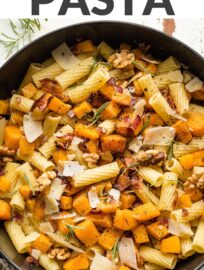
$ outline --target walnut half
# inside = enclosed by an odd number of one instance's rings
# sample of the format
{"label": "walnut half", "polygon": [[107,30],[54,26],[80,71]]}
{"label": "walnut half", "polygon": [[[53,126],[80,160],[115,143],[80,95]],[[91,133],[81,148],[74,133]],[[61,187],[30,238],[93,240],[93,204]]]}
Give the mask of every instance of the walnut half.
{"label": "walnut half", "polygon": [[110,56],[108,60],[113,66],[114,68],[118,68],[121,69],[126,68],[132,65],[132,63],[135,59],[135,58],[134,54],[129,52],[130,51],[125,50],[121,50],[121,52],[120,53],[116,53]]}

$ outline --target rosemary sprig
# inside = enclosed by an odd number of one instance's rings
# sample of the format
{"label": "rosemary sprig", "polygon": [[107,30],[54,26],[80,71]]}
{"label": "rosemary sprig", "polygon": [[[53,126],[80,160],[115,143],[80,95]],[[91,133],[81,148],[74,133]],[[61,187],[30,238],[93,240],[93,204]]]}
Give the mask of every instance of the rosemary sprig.
{"label": "rosemary sprig", "polygon": [[69,224],[66,224],[67,227],[69,231],[65,238],[66,242],[67,240],[68,242],[71,237],[75,237],[74,233],[74,229],[79,229],[83,230],[83,228]]}
{"label": "rosemary sprig", "polygon": [[24,45],[26,41],[30,41],[31,40],[31,36],[35,31],[36,29],[40,31],[41,25],[39,19],[18,19],[17,23],[13,22],[15,21],[10,20],[10,27],[13,33],[12,37],[4,33],[1,33],[2,39],[0,39],[0,44],[1,44],[7,49],[7,53],[6,58],[7,58],[16,51],[18,50],[21,44]]}
{"label": "rosemary sprig", "polygon": [[24,178],[31,190],[33,194],[34,196],[35,194],[35,192],[32,184],[28,178],[26,174],[24,174]]}
{"label": "rosemary sprig", "polygon": [[95,124],[99,119],[102,113],[106,108],[109,104],[109,102],[105,102],[107,103],[102,104],[94,115],[92,119],[91,120],[90,119],[91,123],[89,126],[89,127]]}
{"label": "rosemary sprig", "polygon": [[119,249],[118,251],[119,242],[120,238],[118,238],[115,243],[112,249],[112,254],[113,260],[117,259],[115,258],[118,257]]}
{"label": "rosemary sprig", "polygon": [[150,115],[148,115],[146,120],[140,133],[141,135],[144,131],[144,130],[150,126]]}

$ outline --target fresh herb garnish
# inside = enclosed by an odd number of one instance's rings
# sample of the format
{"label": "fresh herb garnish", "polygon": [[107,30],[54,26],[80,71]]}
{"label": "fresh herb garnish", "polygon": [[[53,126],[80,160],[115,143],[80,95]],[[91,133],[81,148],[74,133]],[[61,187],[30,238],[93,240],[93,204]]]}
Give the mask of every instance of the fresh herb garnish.
{"label": "fresh herb garnish", "polygon": [[99,119],[102,113],[107,107],[109,104],[109,102],[105,102],[107,103],[102,104],[96,112],[93,117],[90,121],[92,122],[89,126],[89,127],[95,124]]}
{"label": "fresh herb garnish", "polygon": [[35,192],[32,184],[28,178],[26,174],[24,174],[24,178],[31,190],[33,194],[34,196],[35,194]]}
{"label": "fresh herb garnish", "polygon": [[0,44],[1,44],[7,49],[7,53],[6,58],[7,58],[12,54],[19,49],[20,45],[24,45],[26,41],[30,41],[31,40],[31,36],[35,31],[36,29],[40,31],[41,25],[39,19],[18,19],[16,23],[12,20],[10,20],[10,27],[13,33],[12,37],[4,33],[0,33],[3,38],[4,39],[0,39]]}
{"label": "fresh herb garnish", "polygon": [[115,258],[118,257],[119,249],[118,250],[119,242],[120,238],[118,238],[115,243],[112,249],[112,254],[113,260],[117,259]]}
{"label": "fresh herb garnish", "polygon": [[83,230],[83,228],[69,224],[66,224],[67,227],[69,231],[65,238],[66,242],[67,240],[68,242],[71,237],[75,237],[74,233],[74,229],[79,229]]}
{"label": "fresh herb garnish", "polygon": [[173,147],[175,143],[175,140],[172,140],[168,150],[168,155],[167,156],[168,160],[171,160],[174,156],[173,151]]}
{"label": "fresh herb garnish", "polygon": [[144,131],[144,130],[150,126],[150,115],[148,115],[146,119],[142,129],[140,133],[141,135]]}

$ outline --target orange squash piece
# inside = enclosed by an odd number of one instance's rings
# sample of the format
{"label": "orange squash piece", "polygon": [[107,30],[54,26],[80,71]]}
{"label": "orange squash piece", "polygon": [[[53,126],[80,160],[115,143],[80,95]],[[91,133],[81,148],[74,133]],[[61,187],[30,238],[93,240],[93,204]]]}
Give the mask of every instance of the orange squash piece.
{"label": "orange squash piece", "polygon": [[178,236],[171,236],[171,237],[164,239],[161,241],[160,248],[161,252],[166,253],[172,253],[179,254],[181,251],[180,240]]}
{"label": "orange squash piece", "polygon": [[118,116],[120,112],[121,111],[119,106],[118,105],[118,104],[113,101],[112,100],[101,114],[100,119],[103,120],[112,119]]}
{"label": "orange squash piece", "polygon": [[191,131],[194,137],[195,136],[199,136],[197,137],[204,135],[204,114],[197,112],[192,112],[188,114],[187,124]]}
{"label": "orange squash piece", "polygon": [[124,209],[126,210],[117,210],[114,219],[114,226],[119,229],[126,231],[127,230],[132,230],[136,228],[137,224],[137,222],[134,216],[134,212],[128,209]]}
{"label": "orange squash piece", "polygon": [[195,166],[204,166],[204,150],[200,150],[202,151],[199,151],[189,154],[179,157],[179,160],[181,164],[184,169],[191,169]]}
{"label": "orange squash piece", "polygon": [[150,220],[154,218],[159,216],[160,215],[160,211],[159,211],[158,207],[151,203],[147,203],[136,207],[136,208],[133,209],[134,216],[137,221],[145,221]]}
{"label": "orange squash piece", "polygon": [[77,136],[86,138],[92,140],[97,140],[99,137],[99,133],[96,128],[87,126],[87,125],[82,124],[78,123],[77,125],[76,123],[75,130],[75,135]]}
{"label": "orange squash piece", "polygon": [[32,196],[32,191],[28,185],[22,185],[19,189],[19,191],[21,195],[24,199],[28,199],[29,198]]}
{"label": "orange squash piece", "polygon": [[168,234],[169,236],[169,234],[168,230],[167,225],[161,224],[161,223],[157,221],[157,222],[152,223],[146,227],[148,234],[149,234],[153,237],[158,240],[162,240],[160,239],[165,238]]}
{"label": "orange squash piece", "polygon": [[179,209],[180,208],[186,208],[191,207],[192,203],[191,199],[191,195],[189,194],[183,194],[179,197],[178,202]]}
{"label": "orange squash piece", "polygon": [[54,151],[52,155],[53,157],[53,159],[55,163],[56,164],[58,165],[60,161],[64,161],[68,160],[67,154],[68,154],[66,150],[60,149],[58,149]]}
{"label": "orange squash piece", "polygon": [[11,209],[10,205],[6,202],[2,200],[0,200],[0,220],[10,220],[11,218]]}
{"label": "orange squash piece", "polygon": [[27,98],[31,98],[37,93],[38,89],[31,83],[28,84],[22,88],[21,93],[22,91],[23,96],[25,96]]}
{"label": "orange squash piece", "polygon": [[136,200],[136,196],[134,194],[130,194],[122,193],[120,199],[121,203],[120,207],[123,211],[123,209],[127,209],[131,207],[134,203]]}
{"label": "orange squash piece", "polygon": [[30,245],[35,249],[36,249],[40,250],[42,253],[46,253],[49,250],[52,245],[52,240],[50,238],[43,234],[39,234],[41,235]]}
{"label": "orange squash piece", "polygon": [[87,196],[86,192],[83,192],[78,194],[74,197],[73,202],[73,208],[81,215],[85,215],[89,213],[92,209],[90,205],[89,200]]}
{"label": "orange squash piece", "polygon": [[105,84],[99,91],[102,95],[106,97],[106,98],[111,100],[113,95],[115,91],[114,87],[108,84]]}
{"label": "orange squash piece", "polygon": [[115,228],[109,228],[105,230],[100,236],[98,242],[103,248],[107,250],[111,250],[115,244],[118,239],[120,238],[123,233],[123,231],[121,230],[119,230]]}
{"label": "orange squash piece", "polygon": [[88,214],[87,217],[88,219],[92,220],[95,225],[100,227],[109,228],[112,226],[112,219],[111,215],[107,214]]}
{"label": "orange squash piece", "polygon": [[96,48],[91,40],[86,40],[84,41],[83,41],[79,43],[74,46],[74,53],[77,55],[82,53],[93,52],[94,52]]}
{"label": "orange squash piece", "polygon": [[22,136],[20,139],[19,143],[19,147],[21,154],[26,156],[27,155],[32,155],[35,149],[35,143],[29,143],[26,138],[27,137]]}
{"label": "orange squash piece", "polygon": [[0,115],[8,115],[10,111],[9,101],[7,100],[0,100]]}
{"label": "orange squash piece", "polygon": [[67,260],[63,265],[63,269],[66,270],[79,270],[88,269],[89,265],[89,261],[88,258],[86,254],[80,254]]}
{"label": "orange squash piece", "polygon": [[139,244],[145,243],[149,242],[149,238],[145,227],[144,225],[141,225],[137,227],[133,230],[133,236],[136,243]]}
{"label": "orange squash piece", "polygon": [[186,122],[180,121],[176,122],[172,127],[174,127],[176,131],[176,134],[180,141],[185,144],[188,144],[192,139],[193,138],[188,126]]}
{"label": "orange squash piece", "polygon": [[73,201],[72,197],[66,196],[61,196],[60,201],[60,208],[64,210],[68,210],[72,208],[72,201]]}
{"label": "orange squash piece", "polygon": [[1,193],[6,192],[10,189],[11,184],[9,180],[4,176],[1,176],[0,179],[0,193],[3,192]]}
{"label": "orange squash piece", "polygon": [[92,111],[92,106],[86,101],[83,102],[74,108],[73,110],[75,114],[79,119],[83,118],[86,114]]}
{"label": "orange squash piece", "polygon": [[5,126],[4,137],[4,142],[5,146],[6,146],[11,150],[17,150],[19,146],[19,142],[21,137],[22,137],[22,134],[19,128],[15,126],[7,126],[6,128]]}
{"label": "orange squash piece", "polygon": [[114,152],[116,152],[123,153],[125,149],[127,141],[128,140],[120,135],[114,134],[112,135],[106,135],[101,137],[101,145],[103,152],[109,151]]}
{"label": "orange squash piece", "polygon": [[52,111],[61,115],[62,115],[66,114],[70,109],[72,107],[68,104],[66,104],[62,101],[56,97],[53,97],[50,102],[48,106],[48,108]]}

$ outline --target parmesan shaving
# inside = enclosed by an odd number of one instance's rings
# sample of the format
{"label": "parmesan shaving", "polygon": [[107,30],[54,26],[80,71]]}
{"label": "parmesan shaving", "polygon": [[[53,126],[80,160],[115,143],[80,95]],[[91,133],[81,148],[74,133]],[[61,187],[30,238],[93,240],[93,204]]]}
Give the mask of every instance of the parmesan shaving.
{"label": "parmesan shaving", "polygon": [[33,232],[31,233],[24,238],[24,242],[25,244],[33,242],[40,236],[40,234],[36,232]]}
{"label": "parmesan shaving", "polygon": [[183,223],[179,222],[169,219],[168,222],[168,226],[169,224],[168,229],[169,233],[170,233],[177,236],[184,237],[184,238],[186,237],[190,237],[194,235],[193,231],[191,229],[190,225],[187,223]]}
{"label": "parmesan shaving", "polygon": [[135,249],[134,243],[132,239],[133,238],[130,238],[122,237],[119,243],[118,247],[119,251],[119,255],[121,263],[126,265],[134,269],[138,269],[137,266],[136,254]]}
{"label": "parmesan shaving", "polygon": [[145,131],[145,137],[143,143],[145,145],[170,145],[175,136],[175,129],[172,127],[157,127],[153,128],[150,128]]}
{"label": "parmesan shaving", "polygon": [[141,140],[137,137],[135,138],[134,139],[130,141],[128,148],[130,150],[136,153],[138,153],[140,149],[142,146],[142,140]]}
{"label": "parmesan shaving", "polygon": [[140,100],[134,105],[134,114],[139,115],[141,117],[142,116],[144,112],[144,108],[146,104],[146,101],[145,100],[141,98],[142,99],[138,99]]}
{"label": "parmesan shaving", "polygon": [[71,51],[69,47],[68,47],[66,43],[61,44],[61,45],[51,52],[53,57],[55,60],[59,65],[61,67],[65,70],[71,69],[74,66],[80,63],[80,60],[76,57],[75,56]]}
{"label": "parmesan shaving", "polygon": [[88,197],[91,208],[96,208],[98,204],[99,202],[100,204],[100,200],[96,192],[94,191],[90,191],[92,190],[88,191]]}
{"label": "parmesan shaving", "polygon": [[191,93],[195,92],[196,91],[201,90],[201,89],[203,85],[203,82],[198,78],[196,77],[194,78],[188,82],[185,86],[185,87],[187,90],[188,91]]}
{"label": "parmesan shaving", "polygon": [[72,177],[76,175],[78,173],[79,173],[83,172],[85,168],[83,167],[85,166],[81,166],[78,161],[65,161],[64,163],[64,167],[62,175],[68,177]]}
{"label": "parmesan shaving", "polygon": [[62,184],[62,180],[58,178],[55,178],[52,182],[49,195],[50,196],[56,200],[60,200],[61,197],[66,186],[66,184]]}
{"label": "parmesan shaving", "polygon": [[28,115],[24,115],[23,120],[23,127],[26,138],[29,143],[31,143],[33,142],[39,137],[43,134],[42,123],[41,121],[35,121],[30,114]]}
{"label": "parmesan shaving", "polygon": [[112,189],[108,191],[109,195],[113,197],[113,199],[117,202],[119,202],[121,193],[120,192],[120,191],[116,189]]}
{"label": "parmesan shaving", "polygon": [[90,267],[90,270],[112,270],[113,268],[113,263],[105,257],[101,255],[98,253],[96,253],[94,258]]}
{"label": "parmesan shaving", "polygon": [[51,214],[59,212],[59,210],[58,203],[56,199],[49,195],[45,197],[45,215],[51,215]]}
{"label": "parmesan shaving", "polygon": [[83,142],[84,142],[84,140],[78,137],[74,137],[72,141],[71,145],[77,145]]}
{"label": "parmesan shaving", "polygon": [[52,234],[54,231],[54,230],[50,222],[43,222],[45,223],[41,223],[39,226],[39,230],[43,233],[51,232]]}
{"label": "parmesan shaving", "polygon": [[76,247],[73,245],[64,240],[62,236],[58,235],[55,233],[46,233],[47,235],[57,243],[63,246],[64,247],[66,247],[75,251],[79,253],[83,253],[85,252],[81,249],[77,247]]}

